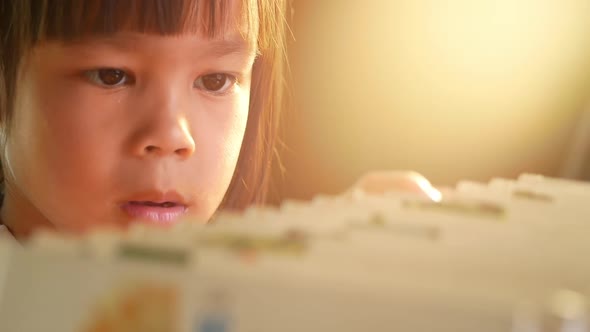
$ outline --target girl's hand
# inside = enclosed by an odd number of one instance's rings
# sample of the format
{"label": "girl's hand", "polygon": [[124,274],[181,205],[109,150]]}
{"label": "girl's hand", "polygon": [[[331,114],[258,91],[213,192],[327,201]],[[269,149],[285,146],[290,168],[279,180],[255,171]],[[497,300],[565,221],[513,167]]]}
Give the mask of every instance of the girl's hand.
{"label": "girl's hand", "polygon": [[421,194],[426,196],[435,201],[441,200],[442,196],[441,192],[432,186],[430,182],[426,178],[420,174],[412,171],[371,171],[360,177],[350,190],[361,190],[369,194],[382,194],[391,191],[400,191]]}

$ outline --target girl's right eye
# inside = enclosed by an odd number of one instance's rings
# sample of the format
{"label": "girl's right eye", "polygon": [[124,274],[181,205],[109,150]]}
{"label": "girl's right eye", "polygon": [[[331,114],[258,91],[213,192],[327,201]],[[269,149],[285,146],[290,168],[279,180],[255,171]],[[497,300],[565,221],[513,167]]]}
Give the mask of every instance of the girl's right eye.
{"label": "girl's right eye", "polygon": [[132,83],[132,77],[124,71],[120,69],[112,68],[100,68],[102,69],[91,70],[85,72],[85,76],[93,83],[100,86],[107,88],[114,88],[122,86],[128,84]]}

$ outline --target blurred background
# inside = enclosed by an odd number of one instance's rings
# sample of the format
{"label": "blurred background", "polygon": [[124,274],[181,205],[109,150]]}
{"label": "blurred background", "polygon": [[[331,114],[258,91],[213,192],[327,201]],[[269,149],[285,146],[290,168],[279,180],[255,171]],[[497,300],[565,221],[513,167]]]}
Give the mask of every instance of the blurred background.
{"label": "blurred background", "polygon": [[318,193],[337,193],[347,188],[361,175],[370,170],[395,169],[419,171],[437,185],[453,185],[460,179],[487,180],[494,176],[513,177],[523,172],[590,180],[590,0],[294,0],[292,28],[295,40],[290,46],[290,60],[294,84],[293,97],[294,110],[285,116],[284,138],[287,148],[282,157],[285,172],[273,195],[275,201],[285,198],[309,198]]}

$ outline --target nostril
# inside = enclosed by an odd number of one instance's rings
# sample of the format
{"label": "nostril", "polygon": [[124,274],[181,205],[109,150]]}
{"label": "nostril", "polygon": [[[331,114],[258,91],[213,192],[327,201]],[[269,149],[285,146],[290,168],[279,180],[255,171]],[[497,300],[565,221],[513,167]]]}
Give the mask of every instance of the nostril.
{"label": "nostril", "polygon": [[158,150],[158,147],[152,145],[148,145],[150,146],[145,147],[145,151],[149,153],[154,152]]}
{"label": "nostril", "polygon": [[163,156],[169,154],[173,154],[177,156],[186,157],[190,156],[194,150],[192,147],[181,147],[173,149],[169,148],[165,146],[150,144],[152,145],[143,145],[142,155],[154,155]]}
{"label": "nostril", "polygon": [[190,149],[186,148],[178,148],[180,149],[176,149],[175,152],[178,155],[184,156],[190,154]]}

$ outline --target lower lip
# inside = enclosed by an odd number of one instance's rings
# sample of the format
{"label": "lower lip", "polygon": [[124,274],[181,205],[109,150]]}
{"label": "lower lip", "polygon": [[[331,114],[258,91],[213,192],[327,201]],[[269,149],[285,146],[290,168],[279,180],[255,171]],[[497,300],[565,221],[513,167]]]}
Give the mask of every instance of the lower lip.
{"label": "lower lip", "polygon": [[153,206],[138,204],[127,203],[122,206],[122,208],[130,217],[160,224],[171,224],[177,221],[185,214],[187,210],[186,206],[179,205],[168,207]]}

